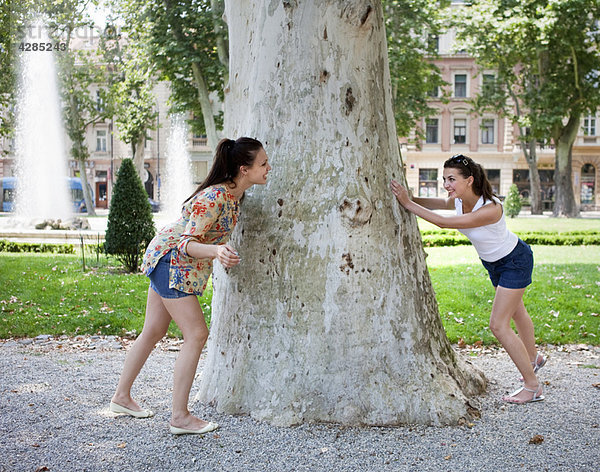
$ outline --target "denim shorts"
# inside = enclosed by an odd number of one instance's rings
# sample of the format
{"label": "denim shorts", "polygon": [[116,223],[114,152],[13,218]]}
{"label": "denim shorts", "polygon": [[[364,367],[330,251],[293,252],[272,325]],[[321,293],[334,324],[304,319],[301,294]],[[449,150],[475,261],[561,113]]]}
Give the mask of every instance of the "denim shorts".
{"label": "denim shorts", "polygon": [[173,299],[194,295],[192,294],[183,292],[169,287],[169,271],[171,256],[171,252],[169,252],[159,260],[156,266],[148,276],[150,280],[150,287],[159,295],[163,298]]}
{"label": "denim shorts", "polygon": [[533,262],[533,254],[531,249],[527,243],[519,239],[517,244],[511,253],[495,262],[481,261],[489,274],[490,279],[495,288],[499,286],[510,289],[519,289],[524,288],[531,284],[532,280]]}

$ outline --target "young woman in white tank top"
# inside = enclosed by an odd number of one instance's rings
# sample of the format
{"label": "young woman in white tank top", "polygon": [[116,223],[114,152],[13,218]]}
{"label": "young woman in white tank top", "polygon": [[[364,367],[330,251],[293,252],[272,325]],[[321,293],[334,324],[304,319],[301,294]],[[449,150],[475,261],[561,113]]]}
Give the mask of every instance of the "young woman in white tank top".
{"label": "young woman in white tank top", "polygon": [[[440,227],[457,229],[468,237],[476,249],[489,274],[496,291],[490,319],[490,327],[492,332],[506,350],[522,375],[524,383],[522,387],[510,395],[503,397],[504,401],[511,403],[526,403],[543,400],[543,389],[535,373],[545,364],[546,359],[536,351],[533,323],[523,303],[523,295],[526,287],[530,284],[533,265],[533,256],[530,247],[507,229],[501,203],[493,193],[491,186],[482,167],[467,156],[455,155],[444,163],[444,187],[448,192],[448,198],[433,198],[411,197],[404,186],[393,180],[391,184],[392,191],[402,206],[418,216]],[[456,209],[456,216],[443,216],[432,210]],[[511,318],[515,323],[519,335],[511,329]]]}

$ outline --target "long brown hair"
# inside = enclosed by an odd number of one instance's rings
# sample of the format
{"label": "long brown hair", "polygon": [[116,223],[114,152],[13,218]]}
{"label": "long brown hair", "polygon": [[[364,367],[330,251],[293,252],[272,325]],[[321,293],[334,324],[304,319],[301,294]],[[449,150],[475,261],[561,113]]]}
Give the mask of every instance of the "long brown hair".
{"label": "long brown hair", "polygon": [[469,157],[461,154],[457,154],[446,160],[443,167],[457,169],[462,177],[467,178],[473,175],[473,191],[475,195],[484,197],[484,202],[489,200],[495,204],[497,196],[493,192],[492,187],[482,166],[474,161]]}
{"label": "long brown hair", "polygon": [[213,164],[207,176],[194,192],[184,203],[188,201],[204,189],[210,186],[222,183],[228,183],[230,186],[235,187],[234,179],[239,174],[241,166],[251,166],[254,162],[256,155],[263,147],[262,143],[255,139],[247,137],[242,137],[234,141],[227,138],[222,139],[218,144],[215,153]]}

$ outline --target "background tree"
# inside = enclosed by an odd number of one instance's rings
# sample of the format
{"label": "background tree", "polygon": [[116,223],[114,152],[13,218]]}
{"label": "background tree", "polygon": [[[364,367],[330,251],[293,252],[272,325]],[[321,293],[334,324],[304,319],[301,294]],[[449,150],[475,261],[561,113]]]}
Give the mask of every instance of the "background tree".
{"label": "background tree", "polygon": [[[422,126],[418,126],[422,119],[433,115],[436,111],[428,104],[435,90],[441,90],[445,83],[437,66],[432,62],[438,55],[438,38],[444,31],[445,26],[444,22],[443,9],[449,5],[449,1],[419,0],[383,0],[383,4],[392,88],[392,93],[397,130],[399,136],[408,137],[412,131],[416,131],[417,140],[423,138]],[[443,94],[439,99],[445,100]]]}
{"label": "background tree", "polygon": [[215,403],[219,411],[250,414],[255,418],[282,425],[314,421],[338,422],[345,424],[453,423],[472,414],[468,396],[483,391],[484,377],[455,355],[442,328],[415,217],[400,209],[389,189],[390,178],[403,179],[391,100],[391,89],[381,3],[362,0],[345,1],[279,2],[251,0],[225,2],[230,36],[230,84],[225,102],[225,130],[228,137],[255,136],[262,140],[274,166],[267,184],[248,190],[231,244],[238,249],[244,261],[233,270],[215,269],[211,342],[198,398]]}
{"label": "background tree", "polygon": [[124,19],[125,27],[131,41],[145,43],[150,53],[160,79],[171,82],[173,112],[187,112],[198,118],[189,122],[193,132],[207,135],[209,146],[214,149],[219,139],[217,128],[220,128],[221,116],[213,110],[211,94],[222,97],[228,63],[227,50],[227,29],[221,18],[223,0],[113,0],[113,7],[116,13]]}
{"label": "background tree", "polygon": [[155,230],[151,209],[146,192],[131,159],[124,159],[119,169],[113,191],[113,197],[111,201],[105,238],[105,249],[107,253],[115,255],[129,272],[136,272],[138,268],[146,247],[154,236]]}
{"label": "background tree", "polygon": [[494,21],[494,12],[479,4],[473,8],[463,8],[458,10],[456,25],[458,30],[458,48],[467,50],[476,60],[482,73],[487,70],[494,70],[493,81],[484,75],[483,86],[471,103],[477,113],[481,114],[487,111],[491,111],[509,119],[513,125],[517,125],[518,133],[517,138],[529,169],[531,214],[543,214],[540,178],[538,169],[536,147],[539,140],[544,140],[544,132],[537,123],[538,113],[531,110],[531,104],[526,103],[530,90],[536,87],[537,79],[536,64],[525,64],[519,63],[526,54],[523,38],[528,34],[529,28],[527,22],[512,24]]}
{"label": "background tree", "polygon": [[121,61],[117,66],[120,79],[112,84],[109,95],[109,99],[112,104],[112,109],[121,139],[131,146],[132,154],[137,173],[142,179],[144,172],[144,150],[147,137],[147,131],[154,128],[154,124],[157,116],[156,105],[156,99],[153,92],[154,81],[153,76],[153,70],[148,61],[145,53],[140,45],[133,43],[126,45],[126,50]]}
{"label": "background tree", "polygon": [[[468,52],[487,63],[499,66],[503,73],[502,77],[508,94],[514,94],[516,104],[521,106],[521,125],[530,127],[532,139],[552,140],[555,147],[555,191],[554,216],[577,216],[579,211],[573,194],[571,159],[572,147],[578,133],[582,114],[596,111],[600,103],[600,54],[600,32],[596,24],[600,16],[600,3],[595,0],[557,0],[550,2],[539,0],[511,0],[500,2],[489,0],[474,0],[471,7],[459,9],[459,19],[456,24]],[[511,59],[515,65],[511,71]]]}

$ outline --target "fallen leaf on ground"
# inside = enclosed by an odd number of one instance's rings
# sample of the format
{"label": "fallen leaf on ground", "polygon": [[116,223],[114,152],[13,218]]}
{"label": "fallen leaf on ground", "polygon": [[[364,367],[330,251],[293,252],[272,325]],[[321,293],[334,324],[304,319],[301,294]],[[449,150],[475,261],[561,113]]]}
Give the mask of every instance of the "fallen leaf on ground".
{"label": "fallen leaf on ground", "polygon": [[535,435],[529,440],[529,444],[541,444],[544,440],[543,436],[539,435]]}

